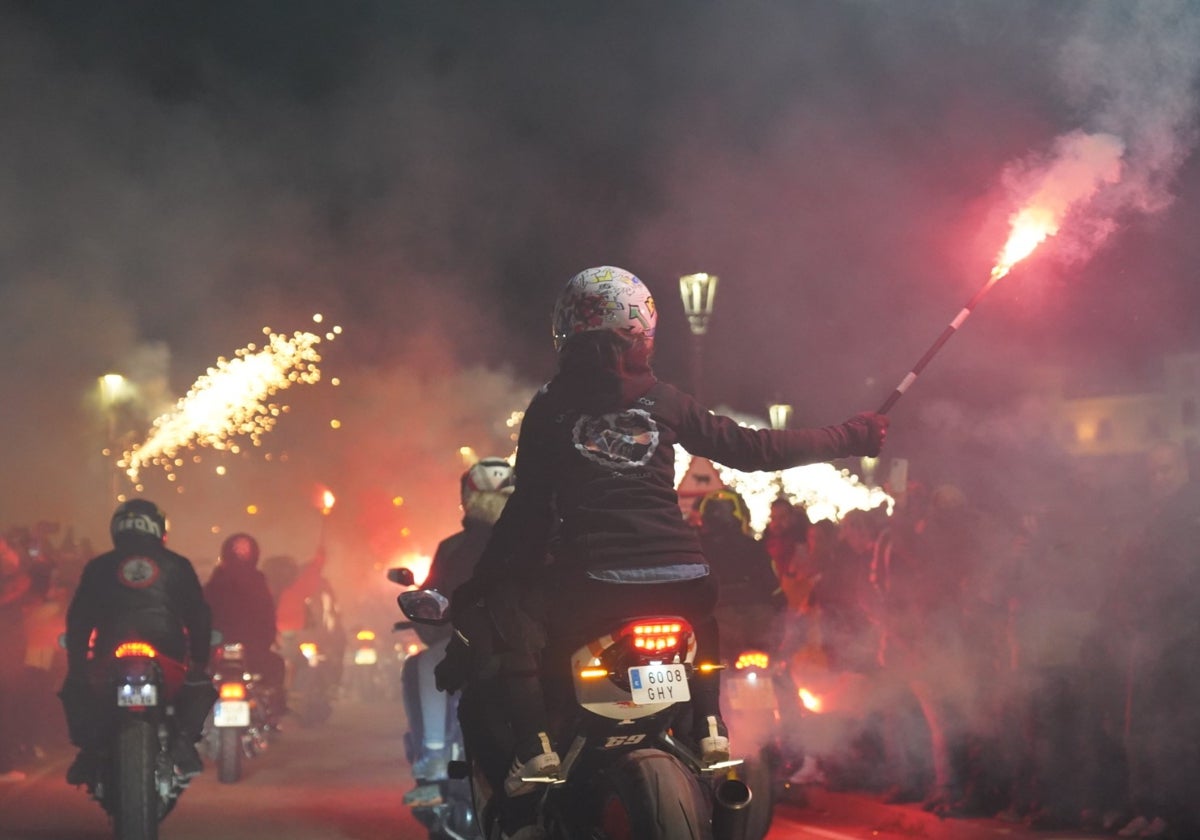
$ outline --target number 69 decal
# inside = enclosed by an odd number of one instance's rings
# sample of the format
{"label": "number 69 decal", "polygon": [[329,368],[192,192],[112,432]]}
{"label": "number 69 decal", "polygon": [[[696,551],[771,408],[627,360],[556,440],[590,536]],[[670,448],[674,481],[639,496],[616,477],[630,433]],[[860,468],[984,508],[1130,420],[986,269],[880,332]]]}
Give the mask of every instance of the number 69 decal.
{"label": "number 69 decal", "polygon": [[635,734],[624,736],[609,736],[604,746],[605,749],[636,744],[641,742],[647,736],[643,733],[641,734]]}

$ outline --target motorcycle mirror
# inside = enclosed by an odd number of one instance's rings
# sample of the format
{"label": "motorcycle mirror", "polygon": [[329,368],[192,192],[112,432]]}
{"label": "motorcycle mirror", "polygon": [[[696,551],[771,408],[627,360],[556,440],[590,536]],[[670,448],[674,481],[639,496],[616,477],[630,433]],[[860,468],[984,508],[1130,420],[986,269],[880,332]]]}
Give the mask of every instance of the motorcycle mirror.
{"label": "motorcycle mirror", "polygon": [[223,634],[220,630],[212,629],[210,636],[210,646],[219,646],[223,641]]}
{"label": "motorcycle mirror", "polygon": [[415,584],[415,580],[412,570],[406,567],[396,567],[387,570],[387,579],[394,583],[405,586],[411,586]]}
{"label": "motorcycle mirror", "polygon": [[405,616],[414,622],[422,624],[437,625],[446,623],[449,619],[448,613],[450,602],[445,596],[435,590],[415,590],[402,593],[397,597],[397,602]]}

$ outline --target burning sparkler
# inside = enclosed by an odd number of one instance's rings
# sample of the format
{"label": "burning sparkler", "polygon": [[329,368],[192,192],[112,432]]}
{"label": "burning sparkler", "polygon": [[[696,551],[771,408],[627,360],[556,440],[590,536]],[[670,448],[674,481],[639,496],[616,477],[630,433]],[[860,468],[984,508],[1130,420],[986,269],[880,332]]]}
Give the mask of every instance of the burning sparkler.
{"label": "burning sparkler", "polygon": [[[771,504],[781,493],[794,503],[804,505],[811,522],[826,519],[838,521],[851,510],[872,510],[884,505],[889,515],[894,507],[894,499],[881,488],[867,486],[847,470],[825,463],[812,464],[777,472],[744,472],[714,463],[714,467],[722,483],[742,495],[750,515],[750,524],[755,533],[761,533],[769,522]],[[691,455],[680,447],[676,447],[676,486],[681,482],[691,462]]]}
{"label": "burning sparkler", "polygon": [[1056,156],[1052,163],[1036,172],[1025,184],[1026,204],[1010,217],[1011,230],[1008,240],[1000,252],[986,284],[977,291],[880,407],[879,413],[886,414],[904,393],[933,357],[965,321],[983,296],[1019,262],[1027,257],[1046,239],[1057,234],[1067,213],[1087,203],[1103,185],[1117,183],[1121,176],[1121,163],[1124,147],[1120,140],[1110,135],[1073,133],[1060,139],[1056,145]]}
{"label": "burning sparkler", "polygon": [[[314,333],[297,331],[288,337],[263,328],[267,341],[263,347],[252,344],[238,350],[230,361],[222,358],[193,384],[186,395],[170,411],[156,418],[146,441],[125,452],[118,463],[136,486],[142,469],[151,464],[170,469],[179,462],[177,455],[181,450],[204,446],[220,450],[238,451],[237,437],[247,437],[254,446],[260,446],[262,436],[273,428],[288,407],[270,400],[277,392],[294,384],[311,384],[321,380],[318,346],[323,339]],[[336,326],[323,337],[331,341],[341,330]]]}

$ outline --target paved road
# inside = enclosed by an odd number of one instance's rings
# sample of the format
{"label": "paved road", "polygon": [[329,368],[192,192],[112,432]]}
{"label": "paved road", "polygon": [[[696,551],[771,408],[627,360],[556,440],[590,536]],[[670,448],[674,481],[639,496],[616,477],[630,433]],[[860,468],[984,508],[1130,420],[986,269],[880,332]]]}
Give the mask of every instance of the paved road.
{"label": "paved road", "polygon": [[[238,785],[219,785],[211,768],[195,781],[162,827],[162,840],[421,840],[426,834],[401,804],[401,795],[413,785],[400,743],[405,724],[400,704],[385,702],[374,704],[339,704],[330,723],[310,730],[291,725],[268,753],[246,764],[247,775]],[[780,805],[767,840],[879,840],[883,838],[938,840],[1052,840],[1087,837],[1076,832],[1034,832],[994,820],[940,820],[916,807],[887,807],[869,797],[830,793],[816,789],[808,791],[806,802]],[[31,771],[28,782],[0,785],[0,840],[106,840],[111,836],[105,814],[82,791],[68,787],[62,779],[71,753],[61,748]]]}
{"label": "paved road", "polygon": [[[426,836],[401,802],[401,795],[413,785],[401,748],[404,717],[399,703],[374,704],[339,704],[328,724],[308,730],[292,724],[266,754],[246,763],[246,777],[236,785],[219,784],[211,767],[191,785],[160,829],[163,840],[396,840]],[[0,837],[4,840],[104,840],[111,837],[105,813],[81,791],[67,786],[63,778],[71,753],[56,750],[48,760],[32,770],[28,782],[0,786]]]}

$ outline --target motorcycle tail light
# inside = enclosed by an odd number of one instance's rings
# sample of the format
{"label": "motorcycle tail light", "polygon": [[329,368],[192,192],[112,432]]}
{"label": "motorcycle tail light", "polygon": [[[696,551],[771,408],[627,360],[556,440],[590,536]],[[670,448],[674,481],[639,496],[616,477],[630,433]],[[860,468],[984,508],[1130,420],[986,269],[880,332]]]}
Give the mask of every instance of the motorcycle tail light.
{"label": "motorcycle tail light", "polygon": [[114,652],[115,658],[138,657],[154,658],[158,655],[154,647],[147,643],[143,642],[126,642],[119,645]]}
{"label": "motorcycle tail light", "polygon": [[656,654],[676,651],[685,646],[688,635],[692,632],[690,625],[680,619],[670,618],[661,619],[642,619],[628,624],[616,634],[617,638],[629,638],[630,643],[635,651]]}
{"label": "motorcycle tail light", "polygon": [[245,686],[241,683],[234,683],[222,683],[219,690],[219,695],[221,700],[244,700],[246,696]]}
{"label": "motorcycle tail light", "polygon": [[770,659],[768,654],[764,652],[755,650],[741,652],[735,663],[736,670],[752,669],[767,670],[770,663]]}

